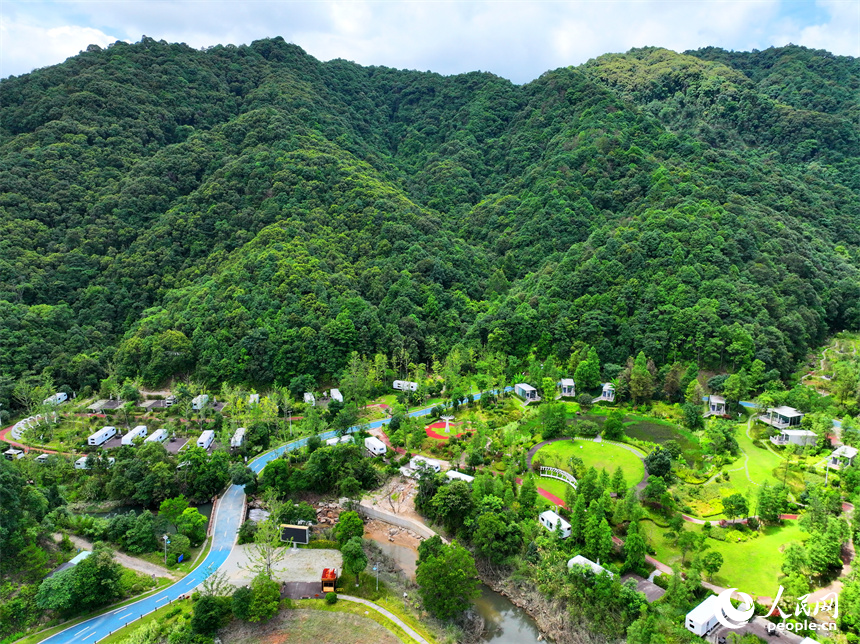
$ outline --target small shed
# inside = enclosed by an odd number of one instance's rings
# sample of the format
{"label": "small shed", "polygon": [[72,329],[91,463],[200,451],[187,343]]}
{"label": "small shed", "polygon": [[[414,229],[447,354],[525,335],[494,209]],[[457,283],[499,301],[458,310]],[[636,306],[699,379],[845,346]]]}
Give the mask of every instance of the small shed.
{"label": "small shed", "polygon": [[709,415],[726,415],[726,402],[723,397],[716,395],[710,395],[708,397]]}
{"label": "small shed", "polygon": [[344,403],[343,396],[337,387],[330,390],[330,398],[338,402]]}
{"label": "small shed", "polygon": [[280,540],[283,542],[291,542],[294,544],[307,544],[309,541],[309,532],[310,528],[307,526],[301,526],[289,524],[280,524]]}
{"label": "small shed", "polygon": [[616,390],[612,383],[607,382],[602,384],[602,388],[600,396],[594,399],[593,402],[614,402]]}
{"label": "small shed", "polygon": [[575,381],[569,378],[565,378],[560,380],[559,385],[562,397],[575,397]]}
{"label": "small shed", "polygon": [[561,525],[561,530],[562,538],[569,538],[571,533],[571,525],[555,512],[551,510],[543,511],[539,516],[539,522],[549,531],[555,534],[556,526],[560,523]]}
{"label": "small shed", "polygon": [[324,568],[321,577],[321,589],[323,593],[336,592],[337,570],[333,568]]}
{"label": "small shed", "polygon": [[717,611],[720,610],[717,595],[711,595],[688,613],[685,619],[685,627],[695,635],[700,636],[704,636],[714,628],[718,624],[717,615]]}

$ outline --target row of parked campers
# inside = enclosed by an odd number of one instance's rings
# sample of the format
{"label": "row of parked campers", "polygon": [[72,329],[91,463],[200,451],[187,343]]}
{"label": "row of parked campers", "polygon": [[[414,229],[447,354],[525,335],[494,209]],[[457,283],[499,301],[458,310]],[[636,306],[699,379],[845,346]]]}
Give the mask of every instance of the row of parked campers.
{"label": "row of parked campers", "polygon": [[[126,435],[122,437],[121,444],[131,446],[135,439],[143,438],[145,442],[157,442],[162,443],[169,439],[169,435],[166,429],[160,429],[148,436],[147,426],[142,425],[132,428]],[[116,427],[111,426],[106,426],[88,437],[88,445],[93,446],[100,446],[118,434]]]}
{"label": "row of parked campers", "polygon": [[339,444],[350,443],[354,443],[354,438],[350,435],[345,435],[340,437],[334,437],[326,440],[325,443],[328,446],[333,446]]}

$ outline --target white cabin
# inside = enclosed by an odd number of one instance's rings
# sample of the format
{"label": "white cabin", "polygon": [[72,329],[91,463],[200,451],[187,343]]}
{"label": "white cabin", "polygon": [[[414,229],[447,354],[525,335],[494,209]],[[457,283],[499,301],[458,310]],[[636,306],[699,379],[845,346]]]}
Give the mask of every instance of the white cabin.
{"label": "white cabin", "polygon": [[767,412],[759,417],[762,422],[780,430],[789,428],[796,429],[800,427],[804,414],[794,408],[786,406],[782,406],[774,408],[768,408]]}
{"label": "white cabin", "polygon": [[197,446],[208,450],[212,444],[214,440],[215,435],[213,430],[205,430],[200,436],[197,440],[196,444]]}
{"label": "white cabin", "polygon": [[446,473],[446,477],[450,480],[462,480],[468,483],[472,483],[474,481],[474,477],[460,472],[455,470],[448,470]]}
{"label": "white cabin", "polygon": [[42,464],[46,463],[50,456],[50,455],[46,453],[43,453],[36,457],[35,461],[38,463]]}
{"label": "white cabin", "polygon": [[526,383],[518,383],[514,385],[514,390],[516,394],[527,402],[540,401],[540,397],[538,395],[537,389]]}
{"label": "white cabin", "polygon": [[315,406],[315,396],[310,392],[305,392],[303,397],[304,403],[311,406]]}
{"label": "white cabin", "polygon": [[858,449],[847,445],[842,445],[833,452],[832,453],[828,462],[828,467],[836,469],[841,469],[845,467],[849,467],[853,464],[854,460],[858,453]]}
{"label": "white cabin", "polygon": [[386,444],[382,441],[374,436],[366,437],[364,444],[367,451],[373,456],[378,456],[386,454],[387,450]]}
{"label": "white cabin", "polygon": [[121,440],[121,444],[129,446],[133,445],[133,441],[138,438],[145,438],[147,435],[147,427],[143,425],[135,427],[126,434]]}
{"label": "white cabin", "polygon": [[597,575],[604,573],[608,574],[610,578],[614,577],[613,573],[604,569],[603,567],[581,555],[577,555],[569,560],[568,559],[567,566],[568,570],[570,570],[575,566],[582,566],[590,569]]}
{"label": "white cabin", "polygon": [[68,394],[64,392],[58,392],[43,401],[43,405],[58,405],[68,400]]}
{"label": "white cabin", "polygon": [[342,393],[336,388],[331,389],[329,394],[331,399],[336,401],[342,403],[344,402]]}
{"label": "white cabin", "polygon": [[602,386],[601,395],[593,400],[593,402],[614,402],[616,392],[613,383],[603,383]]}
{"label": "white cabin", "polygon": [[560,380],[559,385],[562,397],[575,397],[575,381],[569,378],[565,378]]}
{"label": "white cabin", "polygon": [[114,436],[116,435],[117,431],[115,427],[111,426],[106,426],[94,433],[88,437],[88,445],[93,446],[98,446],[102,445]]}
{"label": "white cabin", "polygon": [[418,383],[416,382],[400,380],[394,380],[393,383],[393,389],[403,391],[417,391],[418,387]]}
{"label": "white cabin", "polygon": [[548,531],[555,533],[557,524],[561,523],[561,530],[562,538],[569,538],[571,533],[571,525],[555,512],[551,510],[543,511],[539,516],[539,521]]}
{"label": "white cabin", "polygon": [[414,470],[428,469],[437,473],[441,471],[441,465],[436,461],[416,454],[410,461],[409,467]]}
{"label": "white cabin", "polygon": [[811,430],[799,429],[782,429],[779,435],[770,437],[771,442],[775,445],[780,446],[784,446],[789,444],[793,444],[801,446],[814,445],[817,441],[817,434]]}
{"label": "white cabin", "polygon": [[685,619],[685,627],[695,635],[700,636],[704,636],[714,628],[718,624],[717,613],[720,609],[717,595],[711,595],[688,613]]}
{"label": "white cabin", "polygon": [[144,443],[157,442],[162,443],[168,440],[169,436],[168,431],[163,428],[157,430],[150,435],[145,438]]}
{"label": "white cabin", "polygon": [[236,448],[241,447],[244,442],[246,431],[247,431],[245,427],[241,427],[236,430],[231,438],[230,444],[231,448]]}
{"label": "white cabin", "polygon": [[709,411],[709,415],[726,415],[726,402],[723,397],[715,395],[708,396]]}
{"label": "white cabin", "polygon": [[209,401],[209,396],[205,394],[201,394],[193,398],[192,403],[192,409],[195,411],[199,411],[203,409],[207,405]]}

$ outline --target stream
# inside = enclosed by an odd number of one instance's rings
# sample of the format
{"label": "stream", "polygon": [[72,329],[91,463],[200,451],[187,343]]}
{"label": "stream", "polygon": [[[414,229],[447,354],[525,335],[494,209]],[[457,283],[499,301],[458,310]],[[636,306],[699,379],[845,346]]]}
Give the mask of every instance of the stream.
{"label": "stream", "polygon": [[[534,620],[522,609],[516,606],[505,597],[483,584],[480,587],[481,595],[474,603],[476,609],[486,622],[486,633],[480,641],[496,644],[536,644],[547,640],[539,640],[539,630]],[[409,547],[392,543],[386,540],[373,539],[382,552],[393,560],[412,580],[415,576],[417,553]]]}

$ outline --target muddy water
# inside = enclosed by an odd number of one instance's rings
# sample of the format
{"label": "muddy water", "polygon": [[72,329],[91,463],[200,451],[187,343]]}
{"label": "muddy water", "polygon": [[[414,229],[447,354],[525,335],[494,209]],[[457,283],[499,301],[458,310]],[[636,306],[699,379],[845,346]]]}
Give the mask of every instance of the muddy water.
{"label": "muddy water", "polygon": [[[538,644],[539,640],[539,631],[535,622],[524,610],[514,605],[505,597],[482,584],[480,588],[482,594],[475,602],[475,608],[486,621],[486,632],[482,641],[494,644]],[[417,554],[412,548],[392,543],[384,539],[373,539],[382,552],[392,559],[411,579],[415,578]]]}
{"label": "muddy water", "polygon": [[534,620],[522,609],[514,605],[505,597],[482,585],[481,590],[481,595],[475,602],[475,607],[486,621],[486,630],[483,641],[495,644],[535,644],[539,641],[539,630]]}

